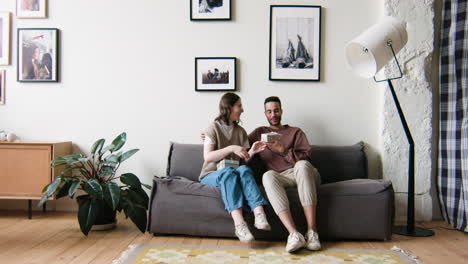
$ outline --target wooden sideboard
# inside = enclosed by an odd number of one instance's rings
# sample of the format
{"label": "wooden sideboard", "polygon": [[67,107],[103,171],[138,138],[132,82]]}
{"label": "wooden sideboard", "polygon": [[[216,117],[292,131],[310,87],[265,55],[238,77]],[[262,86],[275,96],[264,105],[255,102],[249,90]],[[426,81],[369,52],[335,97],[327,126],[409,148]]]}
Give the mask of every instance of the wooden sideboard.
{"label": "wooden sideboard", "polygon": [[72,146],[71,142],[0,142],[0,199],[27,199],[29,202],[29,218],[31,218],[31,200],[41,200],[43,187],[50,183],[54,178],[60,174],[60,168],[51,168],[51,160],[64,155],[70,154],[72,150]]}

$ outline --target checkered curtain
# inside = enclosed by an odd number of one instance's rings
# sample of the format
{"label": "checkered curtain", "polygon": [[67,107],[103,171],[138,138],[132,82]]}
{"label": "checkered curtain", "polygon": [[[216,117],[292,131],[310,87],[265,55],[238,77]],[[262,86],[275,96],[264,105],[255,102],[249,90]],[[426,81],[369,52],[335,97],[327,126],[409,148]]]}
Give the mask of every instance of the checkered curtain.
{"label": "checkered curtain", "polygon": [[467,224],[468,218],[468,71],[467,67],[468,61],[468,26],[466,18],[467,0],[444,0],[441,37],[440,78],[440,128],[439,151],[439,170],[438,185],[440,202],[445,219],[453,226],[461,231],[468,232]]}

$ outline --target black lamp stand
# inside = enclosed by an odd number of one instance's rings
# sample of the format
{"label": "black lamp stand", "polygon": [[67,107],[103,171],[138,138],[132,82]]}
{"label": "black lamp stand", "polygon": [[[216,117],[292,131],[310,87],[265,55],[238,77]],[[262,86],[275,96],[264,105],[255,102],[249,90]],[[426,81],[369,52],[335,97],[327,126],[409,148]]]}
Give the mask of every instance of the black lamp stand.
{"label": "black lamp stand", "polygon": [[414,199],[415,192],[414,167],[414,141],[411,134],[403,112],[393,86],[391,80],[400,79],[403,75],[399,64],[393,49],[391,39],[387,43],[391,50],[399,70],[400,76],[383,80],[379,80],[373,79],[377,82],[382,82],[387,81],[403,127],[408,141],[409,147],[408,181],[408,191],[407,214],[407,226],[394,226],[391,231],[396,234],[408,236],[419,237],[426,237],[434,235],[434,231],[425,228],[415,227]]}

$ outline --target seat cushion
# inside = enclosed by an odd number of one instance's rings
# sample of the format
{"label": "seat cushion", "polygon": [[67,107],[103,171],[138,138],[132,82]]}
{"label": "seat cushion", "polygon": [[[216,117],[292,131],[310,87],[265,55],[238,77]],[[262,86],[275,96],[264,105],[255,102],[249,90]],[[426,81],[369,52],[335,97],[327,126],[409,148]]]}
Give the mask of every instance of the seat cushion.
{"label": "seat cushion", "polygon": [[392,185],[391,181],[385,180],[361,179],[354,179],[350,180],[320,185],[319,190],[320,195],[346,196],[361,195],[370,195],[377,194],[386,190]]}

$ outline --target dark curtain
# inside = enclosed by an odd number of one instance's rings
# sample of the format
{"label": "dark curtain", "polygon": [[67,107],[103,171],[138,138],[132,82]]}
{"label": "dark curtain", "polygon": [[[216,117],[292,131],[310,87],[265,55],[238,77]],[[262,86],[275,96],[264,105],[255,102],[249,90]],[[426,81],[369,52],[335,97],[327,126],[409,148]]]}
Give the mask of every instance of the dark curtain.
{"label": "dark curtain", "polygon": [[445,218],[452,226],[461,231],[468,232],[467,222],[468,218],[468,85],[468,74],[467,70],[468,56],[468,26],[466,18],[467,0],[444,0],[443,7],[441,38],[440,77],[440,123],[438,188],[442,211]]}

